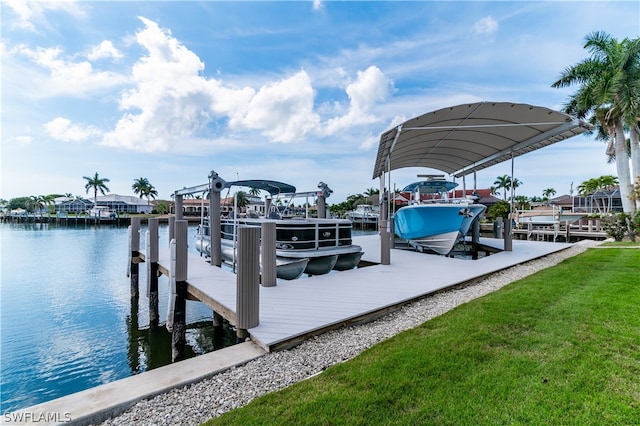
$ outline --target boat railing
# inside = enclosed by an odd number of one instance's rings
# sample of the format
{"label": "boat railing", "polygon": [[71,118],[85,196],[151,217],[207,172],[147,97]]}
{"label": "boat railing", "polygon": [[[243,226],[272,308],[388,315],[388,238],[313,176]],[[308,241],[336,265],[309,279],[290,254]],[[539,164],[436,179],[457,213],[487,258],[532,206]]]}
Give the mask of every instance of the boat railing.
{"label": "boat railing", "polygon": [[421,204],[471,204],[475,203],[475,199],[466,197],[464,198],[448,198],[444,199],[444,198],[431,199],[421,200]]}
{"label": "boat railing", "polygon": [[[327,223],[319,222],[296,223],[296,221],[291,221],[291,223],[278,223],[276,226],[276,248],[293,250],[316,249],[327,247],[332,247],[347,246],[352,244],[351,233],[352,228],[351,223],[347,222],[342,223],[332,222]],[[223,219],[221,222],[221,236],[223,239],[236,241],[237,227],[240,225],[244,226],[261,227],[261,222],[241,221],[235,221],[231,219]],[[201,232],[205,235],[209,235],[208,225],[201,225]]]}

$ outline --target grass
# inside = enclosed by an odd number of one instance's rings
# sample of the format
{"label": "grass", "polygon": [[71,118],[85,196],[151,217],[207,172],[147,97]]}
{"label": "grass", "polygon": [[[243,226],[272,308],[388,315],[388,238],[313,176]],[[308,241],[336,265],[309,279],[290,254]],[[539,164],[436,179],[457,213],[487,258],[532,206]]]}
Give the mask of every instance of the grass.
{"label": "grass", "polygon": [[612,241],[607,241],[602,243],[601,245],[607,247],[640,247],[640,238],[639,236],[638,241],[618,241],[620,242]]}
{"label": "grass", "polygon": [[484,425],[506,424],[619,425],[640,424],[640,250],[590,250],[491,294],[463,305],[412,330],[402,333],[371,348],[348,362],[331,367],[318,376],[254,400],[246,406],[209,421],[208,425],[256,425],[271,424],[348,425],[393,424]]}

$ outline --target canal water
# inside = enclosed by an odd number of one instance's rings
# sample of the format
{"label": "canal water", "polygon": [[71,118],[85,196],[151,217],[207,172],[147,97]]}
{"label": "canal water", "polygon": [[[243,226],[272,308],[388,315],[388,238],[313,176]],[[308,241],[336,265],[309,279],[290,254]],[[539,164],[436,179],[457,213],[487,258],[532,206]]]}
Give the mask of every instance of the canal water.
{"label": "canal water", "polygon": [[[140,270],[140,297],[138,306],[132,306],[130,299],[130,282],[127,276],[128,246],[126,227],[40,224],[4,224],[0,225],[0,353],[0,397],[2,414],[124,378],[171,362],[171,336],[165,328],[168,280],[163,275],[159,280],[159,306],[161,327],[149,329],[148,302],[146,295],[146,269],[142,263]],[[187,358],[235,344],[235,334],[226,323],[222,332],[214,332],[211,309],[199,302],[187,301]],[[168,244],[167,227],[160,225],[160,243]],[[195,227],[189,226],[190,250],[195,251],[193,240]],[[142,236],[147,229],[142,225]]]}

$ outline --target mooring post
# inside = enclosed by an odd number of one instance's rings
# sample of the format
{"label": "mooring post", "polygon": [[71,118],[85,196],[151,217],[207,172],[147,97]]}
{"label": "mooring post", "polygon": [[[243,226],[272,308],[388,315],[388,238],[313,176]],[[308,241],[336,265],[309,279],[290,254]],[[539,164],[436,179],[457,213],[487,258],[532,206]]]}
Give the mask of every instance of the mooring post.
{"label": "mooring post", "polygon": [[395,231],[394,218],[395,217],[391,216],[388,221],[389,223],[389,230],[388,235],[389,233],[390,249],[396,248],[395,247]]}
{"label": "mooring post", "polygon": [[318,218],[326,218],[326,200],[324,196],[320,195],[317,199],[317,204]]}
{"label": "mooring post", "polygon": [[263,222],[261,228],[261,266],[262,264],[261,280],[262,286],[267,287],[276,286],[276,280],[277,276],[276,267],[276,226],[275,222]]}
{"label": "mooring post", "polygon": [[[184,359],[184,352],[186,341],[186,292],[187,270],[187,248],[188,222],[185,220],[176,220],[175,225],[175,255],[171,262],[172,274],[175,285],[172,284],[172,293],[168,297],[173,300],[173,312],[168,312],[172,320],[171,328],[172,336],[172,361],[178,361]],[[166,325],[169,326],[169,318]]]}
{"label": "mooring post", "polygon": [[131,299],[135,299],[137,301],[139,297],[139,259],[140,237],[140,218],[136,217],[131,219],[130,232],[130,239],[131,243],[130,248],[131,252],[130,253],[131,258],[130,263],[130,295]]}
{"label": "mooring post", "polygon": [[381,249],[381,265],[390,265],[390,238],[389,240],[390,223],[387,218],[388,201],[387,196],[387,192],[384,190],[381,194],[380,221]]}
{"label": "mooring post", "polygon": [[158,271],[159,249],[159,236],[158,234],[159,218],[150,218],[148,222],[147,240],[146,244],[147,250],[147,296],[149,300],[149,325],[152,327],[157,327],[159,323],[159,319],[158,306],[159,302],[158,293]]}
{"label": "mooring post", "polygon": [[237,337],[239,341],[244,340],[248,335],[247,330],[259,324],[259,308],[260,252],[259,244],[260,236],[260,228],[240,226],[238,232],[238,258],[236,308],[237,318]]}
{"label": "mooring post", "polygon": [[213,314],[213,327],[215,328],[224,326],[223,325],[223,316],[214,311]]}
{"label": "mooring post", "polygon": [[504,250],[507,251],[512,251],[512,218],[510,214],[509,216],[505,223],[504,224]]}
{"label": "mooring post", "polygon": [[210,213],[209,221],[210,249],[211,253],[210,260],[210,265],[220,267],[222,263],[221,250],[221,235],[220,231],[221,227],[220,222],[220,203],[221,197],[219,192],[215,188],[210,191],[209,209]]}
{"label": "mooring post", "polygon": [[168,239],[170,245],[175,238],[175,220],[176,220],[175,216],[170,216],[168,219]]}
{"label": "mooring post", "polygon": [[472,225],[472,259],[477,261],[478,257],[478,252],[480,233],[480,219],[475,219]]}

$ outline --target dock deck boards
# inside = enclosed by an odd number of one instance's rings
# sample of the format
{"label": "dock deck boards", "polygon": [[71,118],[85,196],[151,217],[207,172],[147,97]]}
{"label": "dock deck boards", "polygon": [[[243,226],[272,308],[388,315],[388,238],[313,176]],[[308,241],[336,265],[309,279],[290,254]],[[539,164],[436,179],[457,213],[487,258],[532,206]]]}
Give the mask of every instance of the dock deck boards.
{"label": "dock deck boards", "polygon": [[[292,281],[278,280],[276,287],[260,287],[260,302],[259,325],[248,330],[252,339],[265,350],[275,350],[294,346],[311,335],[320,333],[352,322],[365,320],[395,309],[404,304],[430,294],[524,262],[568,248],[573,244],[513,240],[513,251],[496,253],[476,260],[469,260],[432,255],[397,249],[391,251],[391,265],[374,265],[347,271],[335,272],[326,275],[307,277]],[[188,261],[187,291],[201,300],[232,323],[235,323],[236,295],[236,276],[229,270],[213,267],[202,258],[190,253]],[[376,235],[354,237],[354,243],[362,246],[365,253],[362,260],[375,263],[380,262],[380,237]],[[481,244],[502,248],[502,240],[482,238]],[[169,264],[168,251],[160,251],[161,271]]]}

